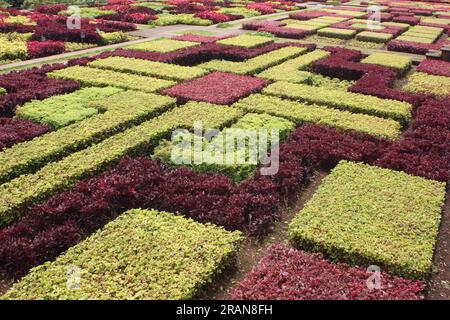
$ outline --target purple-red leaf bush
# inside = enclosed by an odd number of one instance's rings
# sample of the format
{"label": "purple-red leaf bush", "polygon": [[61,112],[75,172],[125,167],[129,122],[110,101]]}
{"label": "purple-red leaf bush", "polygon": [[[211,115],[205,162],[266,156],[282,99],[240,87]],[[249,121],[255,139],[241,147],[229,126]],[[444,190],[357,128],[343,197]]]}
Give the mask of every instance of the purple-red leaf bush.
{"label": "purple-red leaf bush", "polygon": [[419,65],[416,69],[417,71],[424,72],[429,74],[450,77],[450,62],[444,61],[445,60],[440,60],[424,59]]}
{"label": "purple-red leaf bush", "polygon": [[0,118],[0,151],[5,148],[13,145],[17,143],[29,140],[35,137],[43,134],[49,131],[49,127],[39,124],[34,123],[28,120],[17,118]]}

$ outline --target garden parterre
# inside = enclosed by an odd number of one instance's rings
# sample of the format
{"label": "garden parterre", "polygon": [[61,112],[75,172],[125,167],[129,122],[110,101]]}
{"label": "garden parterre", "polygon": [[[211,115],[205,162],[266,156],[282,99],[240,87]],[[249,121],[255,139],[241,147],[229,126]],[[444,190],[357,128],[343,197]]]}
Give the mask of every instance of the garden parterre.
{"label": "garden parterre", "polygon": [[[224,267],[238,250],[241,230],[248,237],[264,237],[280,215],[280,204],[294,198],[316,170],[332,170],[312,199],[291,224],[290,237],[293,244],[307,251],[321,251],[328,258],[284,247],[269,250],[267,258],[230,293],[233,298],[263,298],[418,299],[423,298],[423,283],[399,278],[393,274],[426,281],[429,276],[450,169],[448,137],[450,125],[449,94],[443,89],[419,89],[419,82],[447,83],[446,62],[423,60],[417,72],[408,59],[396,59],[398,55],[365,55],[356,50],[327,47],[315,50],[315,46],[289,42],[280,44],[276,38],[249,34],[242,36],[195,41],[191,38],[161,39],[52,66],[0,75],[1,137],[0,146],[0,276],[19,280],[3,298],[191,298]],[[174,129],[184,128],[192,135],[195,121],[201,120],[204,128],[214,128],[225,132],[229,128],[251,129],[276,128],[281,130],[279,169],[274,175],[262,175],[257,163],[250,166],[174,165],[169,160],[173,148],[167,140]],[[143,259],[156,255],[154,268],[144,275],[153,279],[152,271],[160,275],[139,293],[132,284],[142,284],[143,276],[132,276],[127,285],[120,281],[121,267],[110,269],[114,283],[93,282],[77,292],[54,289],[65,284],[65,263],[80,264],[87,279],[101,277],[110,264],[116,266],[129,258],[133,254],[129,268],[140,274]],[[313,273],[318,270],[329,275],[330,280],[319,285],[321,292],[273,290],[274,283],[257,278],[260,273],[273,274],[278,267],[308,286],[318,282]],[[375,263],[383,267],[383,276],[389,284],[380,291],[368,291],[363,282],[365,266]],[[141,250],[136,259],[123,237],[124,233],[137,237]],[[208,241],[212,251],[191,250],[196,241]],[[313,21],[317,26],[344,22],[341,17]],[[305,241],[309,225],[317,222],[322,232],[311,231],[313,240]],[[103,257],[100,252],[111,245],[111,237],[118,239],[111,254]],[[342,274],[351,274],[352,279],[333,277],[329,272],[337,269]],[[377,207],[380,220],[390,222],[384,226],[373,219],[373,206]],[[190,259],[165,254],[175,247]],[[186,273],[164,267],[166,262],[188,269]],[[91,257],[105,268],[92,269],[88,262]],[[380,241],[379,251],[366,245],[369,241]],[[174,285],[173,278],[180,277],[185,285]],[[350,14],[345,9],[335,9],[333,14]],[[179,242],[180,233],[193,243]],[[388,246],[378,239],[384,236],[390,240]],[[145,250],[150,243],[159,249],[153,251]],[[206,256],[214,257],[214,264],[206,263]],[[347,284],[348,291],[335,292]],[[161,294],[159,286],[170,287]],[[114,252],[125,253],[119,260]],[[322,218],[334,223],[322,223]]]}

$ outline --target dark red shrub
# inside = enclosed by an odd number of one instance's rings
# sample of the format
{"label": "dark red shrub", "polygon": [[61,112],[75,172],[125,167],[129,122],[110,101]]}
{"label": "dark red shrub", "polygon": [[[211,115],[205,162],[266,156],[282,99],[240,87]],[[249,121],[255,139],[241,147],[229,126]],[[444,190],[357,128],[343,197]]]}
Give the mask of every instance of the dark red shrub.
{"label": "dark red shrub", "polygon": [[49,129],[46,125],[37,124],[27,120],[18,118],[0,118],[0,150],[6,147],[10,147],[16,143],[22,142],[43,134],[49,131]]}
{"label": "dark red shrub", "polygon": [[65,51],[65,47],[64,42],[60,41],[53,41],[49,40],[41,42],[35,41],[29,41],[27,44],[28,54],[28,58],[31,59],[43,57],[62,53]]}

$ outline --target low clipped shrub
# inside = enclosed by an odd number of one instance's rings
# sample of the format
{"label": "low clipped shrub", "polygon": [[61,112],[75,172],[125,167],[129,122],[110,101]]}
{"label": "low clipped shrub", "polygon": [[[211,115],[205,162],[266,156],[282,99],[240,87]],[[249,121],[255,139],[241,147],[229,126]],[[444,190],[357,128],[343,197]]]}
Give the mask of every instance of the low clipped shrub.
{"label": "low clipped shrub", "polygon": [[426,60],[422,60],[422,61],[416,69],[416,71],[418,71],[434,75],[450,77],[450,62],[449,62],[442,60],[436,60],[424,59]]}
{"label": "low clipped shrub", "polygon": [[153,78],[107,70],[101,70],[94,68],[79,66],[74,66],[48,73],[48,76],[61,79],[78,81],[85,85],[96,86],[112,86],[124,89],[136,90],[151,93],[171,86],[175,84],[175,82],[167,80]]}
{"label": "low clipped shrub", "polygon": [[316,33],[320,36],[335,38],[344,39],[349,39],[353,38],[356,33],[356,30],[345,29],[341,29],[329,27],[328,27],[320,29]]}
{"label": "low clipped shrub", "polygon": [[27,120],[16,118],[0,118],[0,151],[5,148],[10,147],[15,144],[21,142],[25,141],[30,140],[45,133],[49,131],[48,127],[44,125],[37,124]]}
{"label": "low clipped shrub", "polygon": [[269,37],[248,34],[244,34],[239,36],[223,39],[216,42],[216,43],[224,45],[229,45],[247,48],[252,48],[269,44],[274,42],[274,39]]}
{"label": "low clipped shrub", "polygon": [[294,84],[280,81],[272,84],[263,89],[263,93],[299,101],[303,101],[325,105],[335,108],[355,112],[368,114],[382,117],[395,119],[403,124],[407,124],[411,118],[411,104],[393,100],[381,99],[377,97],[370,96],[338,90],[331,90],[328,88],[314,87],[302,84]]}
{"label": "low clipped shrub", "polygon": [[231,289],[229,296],[231,299],[246,300],[422,300],[423,296],[424,283],[420,281],[412,281],[389,275],[383,271],[380,275],[381,279],[381,289],[370,290],[367,285],[367,279],[372,275],[363,267],[353,267],[343,263],[335,264],[327,261],[321,253],[310,253],[290,248],[283,244],[277,244],[269,247],[267,253],[253,270],[245,275],[243,279]]}
{"label": "low clipped shrub", "polygon": [[156,52],[165,53],[192,47],[200,45],[199,43],[186,41],[182,41],[171,39],[165,39],[163,38],[141,43],[128,46],[125,48],[132,50],[154,51]]}
{"label": "low clipped shrub", "polygon": [[366,63],[380,65],[392,68],[397,71],[399,75],[403,75],[407,73],[412,66],[412,62],[410,57],[398,54],[380,52],[376,52],[361,60],[362,63]]}
{"label": "low clipped shrub", "polygon": [[197,17],[193,14],[167,14],[163,13],[157,15],[157,20],[150,20],[147,24],[158,26],[165,26],[179,24],[192,25],[207,26],[213,24],[213,21]]}
{"label": "low clipped shrub", "polygon": [[380,118],[362,114],[355,114],[345,111],[314,105],[309,105],[288,100],[284,100],[277,97],[266,96],[258,94],[254,94],[237,102],[233,106],[244,110],[248,112],[265,113],[276,116],[286,118],[297,123],[313,123],[335,128],[341,131],[348,132],[354,131],[363,134],[371,134],[379,137],[391,139],[399,139],[401,125],[393,120]]}
{"label": "low clipped shrub", "polygon": [[362,32],[361,32],[356,35],[356,39],[360,41],[374,42],[377,43],[385,43],[392,39],[393,35],[388,33],[374,32],[368,31],[364,31]]}
{"label": "low clipped shrub", "polygon": [[407,84],[402,88],[406,91],[412,93],[417,93],[430,94],[436,97],[441,98],[448,97],[450,94],[450,78],[445,76],[433,75],[421,72],[414,72],[409,78]]}
{"label": "low clipped shrub", "polygon": [[[166,212],[134,209],[127,212],[108,224],[104,228],[70,249],[53,262],[48,262],[34,269],[25,277],[11,288],[2,298],[11,299],[191,299],[225,268],[230,266],[242,240],[240,231],[230,232],[216,226],[203,224]],[[77,266],[81,271],[80,290],[71,289],[66,282],[58,279],[67,277],[67,265]],[[97,279],[106,277],[110,280],[106,283]],[[125,275],[128,279],[125,284],[122,280]],[[133,245],[129,246],[131,238]]]}
{"label": "low clipped shrub", "polygon": [[270,33],[278,37],[294,39],[301,39],[307,36],[310,33],[306,30],[304,30],[299,28],[295,28],[287,26],[283,27],[277,26],[265,26],[259,29],[257,31]]}
{"label": "low clipped shrub", "polygon": [[289,239],[295,246],[303,249],[324,252],[332,259],[346,261],[352,264],[375,265],[382,266],[390,273],[410,278],[425,279],[431,270],[433,253],[446,192],[444,183],[411,176],[405,173],[371,166],[365,164],[342,161],[325,179],[313,197],[296,216],[289,227]]}

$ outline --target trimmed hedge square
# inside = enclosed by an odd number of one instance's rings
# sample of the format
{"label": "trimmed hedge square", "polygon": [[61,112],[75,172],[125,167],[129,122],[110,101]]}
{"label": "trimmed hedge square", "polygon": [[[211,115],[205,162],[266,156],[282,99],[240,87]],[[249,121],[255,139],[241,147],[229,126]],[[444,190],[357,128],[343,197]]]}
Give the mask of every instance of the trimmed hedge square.
{"label": "trimmed hedge square", "polygon": [[230,45],[248,48],[252,48],[272,43],[274,42],[274,39],[269,37],[264,36],[260,36],[248,34],[244,34],[239,36],[223,39],[218,41],[215,43],[226,45]]}
{"label": "trimmed hedge square", "polygon": [[152,51],[156,52],[165,53],[192,47],[200,45],[197,42],[183,41],[171,39],[158,39],[150,41],[132,45],[126,47],[126,49],[146,51]]}
{"label": "trimmed hedge square", "polygon": [[249,94],[259,92],[262,88],[268,84],[268,81],[263,79],[248,76],[219,72],[215,72],[200,78],[194,79],[165,90],[164,93],[176,98],[181,102],[185,102],[191,100],[207,102],[224,105],[233,103]]}
{"label": "trimmed hedge square", "polygon": [[444,183],[409,175],[403,172],[394,171],[364,164],[341,161],[324,181],[313,197],[295,217],[289,227],[289,240],[298,247],[302,249],[325,252],[331,259],[342,260],[353,264],[376,265],[385,268],[390,273],[410,278],[425,279],[431,270],[433,253],[446,192]]}
{"label": "trimmed hedge square", "polygon": [[[238,231],[230,232],[213,225],[199,223],[181,216],[177,216],[171,213],[148,210],[133,209],[123,214],[83,241],[68,250],[53,262],[48,262],[31,270],[29,274],[11,288],[2,298],[13,299],[190,299],[225,268],[230,266],[242,240],[242,234]],[[80,269],[80,281],[78,290],[68,287],[68,269],[72,266]]]}
{"label": "trimmed hedge square", "polygon": [[385,43],[392,39],[393,35],[388,33],[384,33],[367,31],[364,31],[357,34],[356,37],[357,40],[362,41],[380,43]]}
{"label": "trimmed hedge square", "polygon": [[429,74],[421,72],[415,72],[409,78],[407,84],[402,89],[408,92],[415,93],[431,94],[436,97],[440,98],[444,98],[450,96],[450,77],[434,75]]}
{"label": "trimmed hedge square", "polygon": [[354,36],[357,32],[356,30],[346,29],[341,29],[329,27],[321,29],[316,33],[320,36],[343,39],[350,39],[354,37]]}
{"label": "trimmed hedge square", "polygon": [[412,65],[412,61],[410,57],[404,55],[391,53],[376,52],[361,60],[362,63],[374,64],[389,67],[395,69],[398,73],[402,75],[406,73],[410,69]]}

